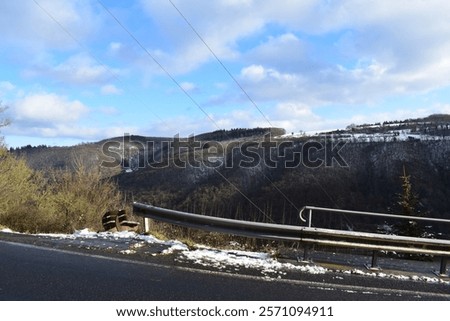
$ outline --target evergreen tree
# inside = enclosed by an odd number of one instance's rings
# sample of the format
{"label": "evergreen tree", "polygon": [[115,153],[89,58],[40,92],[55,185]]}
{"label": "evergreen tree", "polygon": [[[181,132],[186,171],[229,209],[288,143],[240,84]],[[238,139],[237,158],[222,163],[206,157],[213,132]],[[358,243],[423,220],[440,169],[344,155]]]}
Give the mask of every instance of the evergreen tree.
{"label": "evergreen tree", "polygon": [[[413,192],[411,180],[411,176],[406,174],[406,170],[404,165],[403,167],[403,174],[400,178],[402,182],[402,192],[398,196],[398,200],[397,204],[401,210],[401,214],[407,216],[419,216],[418,206],[419,204],[419,200],[418,195]],[[413,220],[408,220],[404,219],[399,223],[394,226],[394,230],[396,234],[408,236],[419,237],[423,234],[423,230],[417,222]]]}

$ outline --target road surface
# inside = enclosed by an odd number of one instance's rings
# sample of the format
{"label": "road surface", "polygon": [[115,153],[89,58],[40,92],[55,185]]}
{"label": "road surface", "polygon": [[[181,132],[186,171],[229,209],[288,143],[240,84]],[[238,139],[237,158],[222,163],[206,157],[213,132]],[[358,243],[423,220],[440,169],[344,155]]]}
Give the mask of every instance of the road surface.
{"label": "road surface", "polygon": [[331,275],[316,276],[305,274],[296,279],[267,279],[260,276],[248,274],[230,274],[217,271],[203,270],[185,266],[173,266],[167,263],[149,262],[99,254],[93,254],[0,240],[0,300],[113,300],[117,301],[136,300],[274,300],[313,301],[324,300],[450,300],[449,286],[432,286],[422,282],[405,282],[394,280],[378,280],[364,277],[352,276],[348,279]]}

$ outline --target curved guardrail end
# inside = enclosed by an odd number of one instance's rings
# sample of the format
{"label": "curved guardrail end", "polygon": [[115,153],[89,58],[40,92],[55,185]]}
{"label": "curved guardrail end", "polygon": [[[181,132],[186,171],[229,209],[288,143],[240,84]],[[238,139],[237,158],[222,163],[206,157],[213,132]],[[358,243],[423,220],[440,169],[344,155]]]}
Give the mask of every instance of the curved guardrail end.
{"label": "curved guardrail end", "polygon": [[304,218],[303,217],[303,213],[307,206],[305,206],[300,210],[299,214],[300,220],[305,223],[308,221]]}

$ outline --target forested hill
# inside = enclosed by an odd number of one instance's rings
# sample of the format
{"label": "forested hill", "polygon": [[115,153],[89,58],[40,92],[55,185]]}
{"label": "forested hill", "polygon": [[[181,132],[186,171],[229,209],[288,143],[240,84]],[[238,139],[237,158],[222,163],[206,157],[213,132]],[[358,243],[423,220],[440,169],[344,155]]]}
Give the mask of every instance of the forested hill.
{"label": "forested hill", "polygon": [[[91,166],[99,166],[102,160],[118,166],[106,168],[105,174],[114,176],[122,190],[127,193],[128,198],[160,206],[204,214],[260,221],[271,221],[298,224],[298,209],[305,205],[312,205],[348,209],[400,213],[399,196],[402,192],[402,175],[406,174],[410,177],[412,189],[417,200],[416,210],[419,215],[450,218],[450,130],[450,115],[434,115],[421,119],[349,126],[344,130],[328,132],[327,136],[319,135],[309,136],[304,133],[286,133],[279,129],[263,129],[220,131],[202,135],[189,139],[180,139],[183,147],[176,150],[170,149],[175,138],[155,138],[136,136],[114,138],[100,142],[69,147],[26,147],[12,151],[27,159],[33,168],[58,167],[69,167],[75,156],[82,159]],[[318,224],[335,224],[333,217],[324,218]],[[338,224],[350,224],[353,218],[339,218]],[[266,144],[269,131],[271,133],[270,152]],[[105,144],[115,142],[119,145],[110,145],[105,156]]]}

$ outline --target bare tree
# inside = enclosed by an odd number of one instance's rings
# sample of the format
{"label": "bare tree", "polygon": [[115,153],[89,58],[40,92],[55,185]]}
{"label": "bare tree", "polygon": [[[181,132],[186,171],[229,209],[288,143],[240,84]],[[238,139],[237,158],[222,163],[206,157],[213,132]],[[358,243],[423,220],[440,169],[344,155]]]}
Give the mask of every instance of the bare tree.
{"label": "bare tree", "polygon": [[[0,128],[3,127],[8,126],[10,124],[10,120],[5,118],[0,118]],[[7,106],[3,106],[2,102],[0,100],[0,114],[4,113],[8,108]]]}
{"label": "bare tree", "polygon": [[[6,118],[2,118],[1,115],[3,113],[7,110],[7,107],[2,105],[2,103],[0,100],[0,129],[9,125],[10,124],[10,120]],[[0,136],[0,146],[4,145],[3,144],[3,136]]]}

